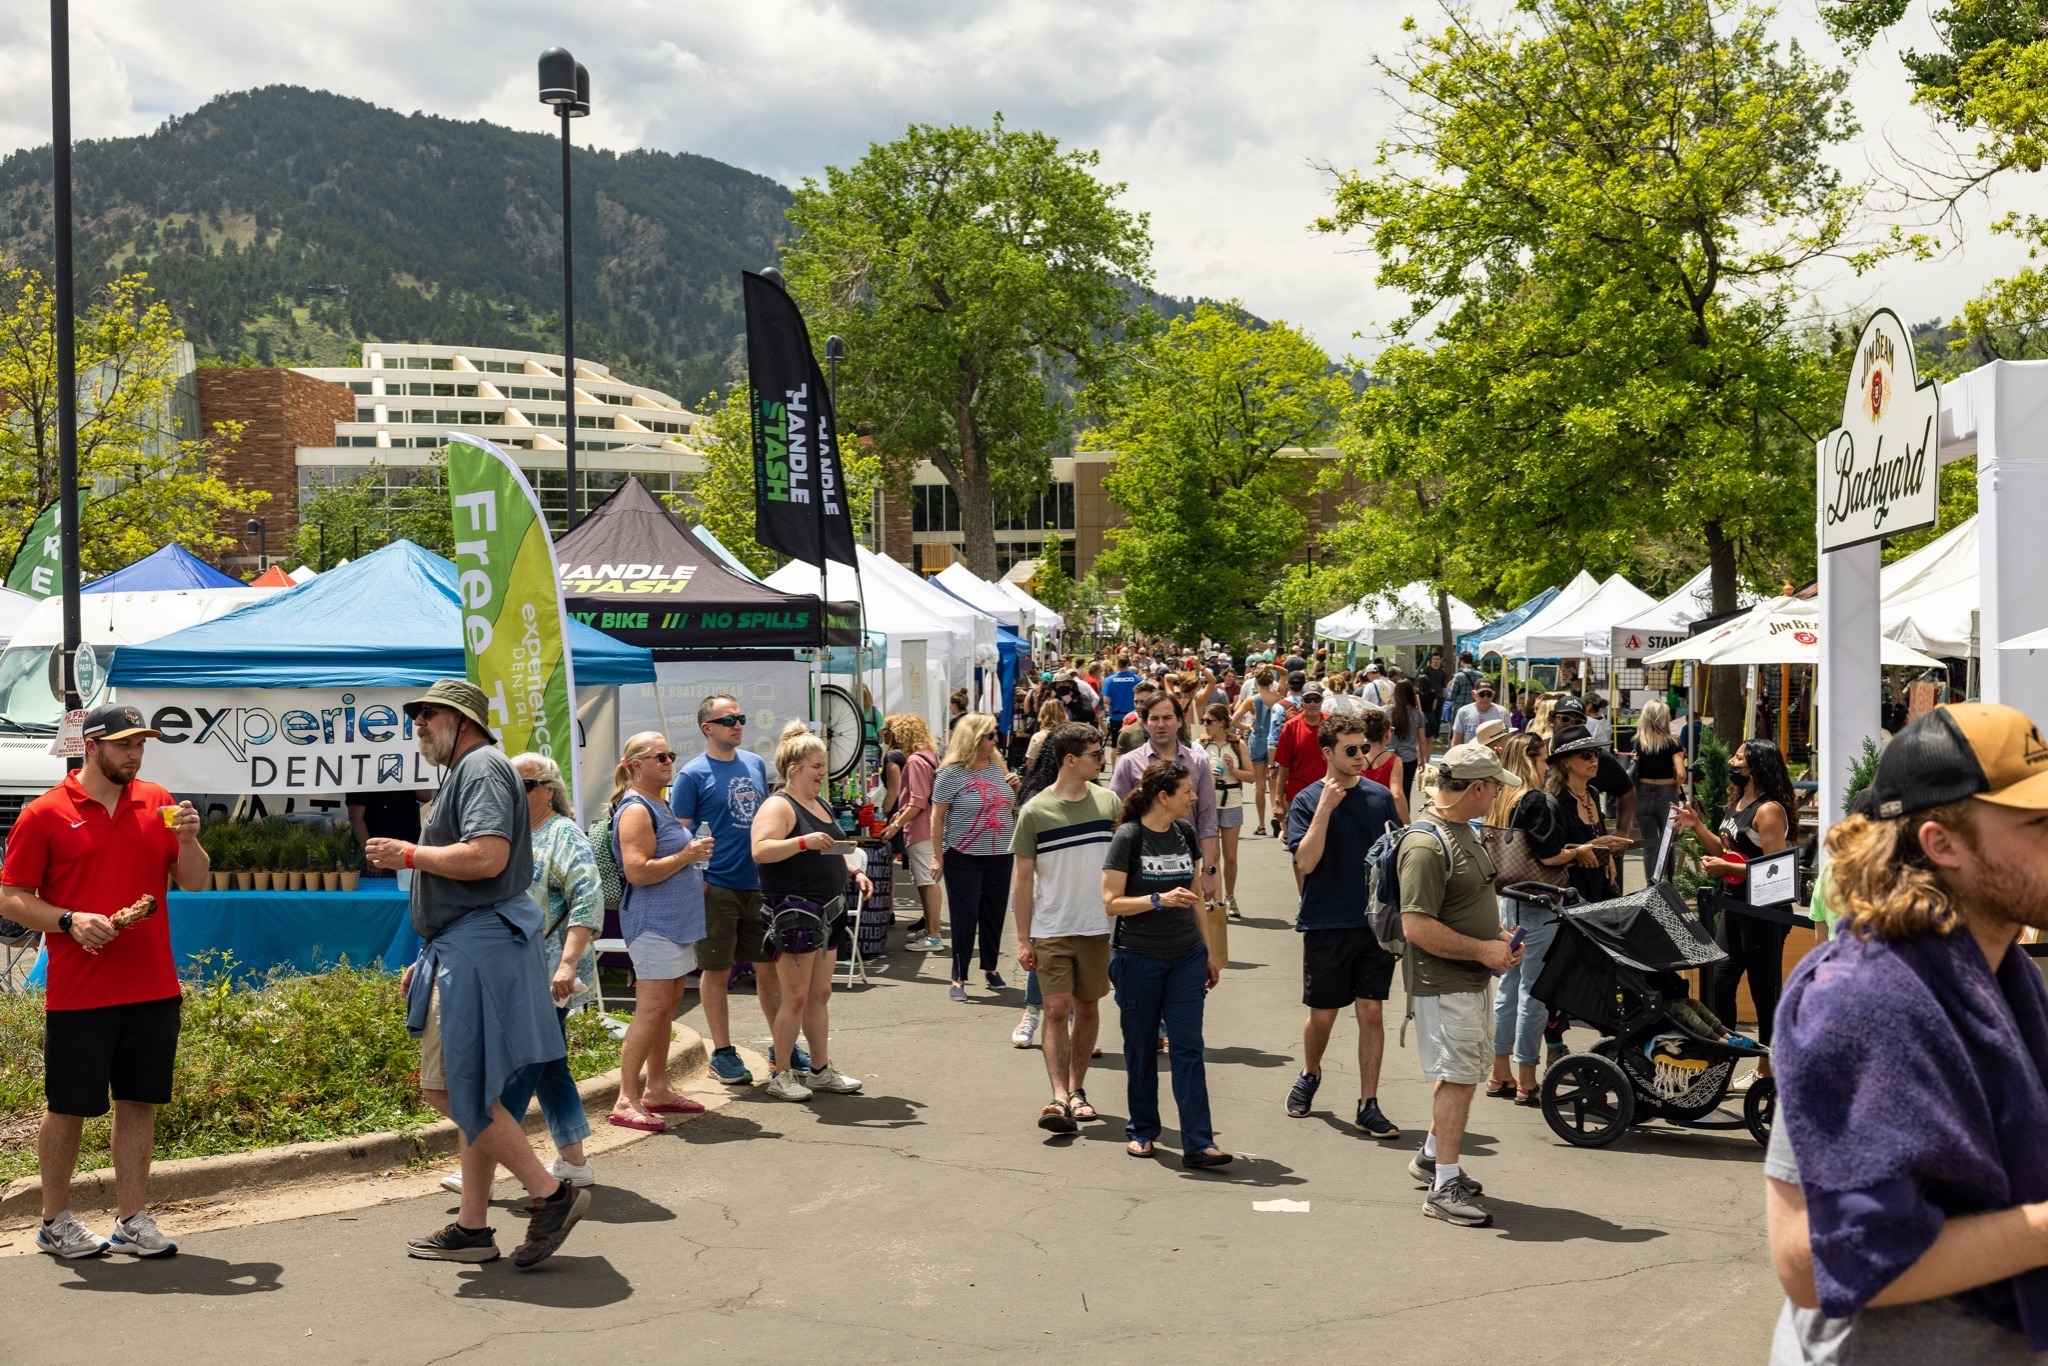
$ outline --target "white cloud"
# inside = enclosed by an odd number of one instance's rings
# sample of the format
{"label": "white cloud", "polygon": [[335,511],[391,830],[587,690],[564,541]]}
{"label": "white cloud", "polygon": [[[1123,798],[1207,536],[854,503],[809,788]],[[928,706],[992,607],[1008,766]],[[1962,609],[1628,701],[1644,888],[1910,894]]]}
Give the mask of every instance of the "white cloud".
{"label": "white cloud", "polygon": [[[1257,314],[1300,322],[1334,352],[1368,352],[1401,301],[1373,287],[1370,261],[1308,228],[1328,199],[1317,163],[1366,163],[1389,117],[1367,62],[1398,44],[1400,18],[1425,7],[1416,0],[1269,0],[1253,5],[1215,0],[1141,0],[1094,6],[990,0],[972,6],[916,0],[755,0],[744,6],[679,6],[671,0],[588,0],[578,7],[537,0],[295,0],[288,5],[252,0],[98,0],[73,8],[73,123],[80,138],[139,133],[224,91],[284,82],[327,89],[394,107],[549,131],[549,114],[534,101],[534,58],[551,43],[571,47],[592,70],[594,115],[576,126],[578,142],[696,152],[794,183],[918,122],[985,121],[993,111],[1101,152],[1103,173],[1129,185],[1128,203],[1151,214],[1158,287],[1170,293],[1236,297]],[[1823,302],[1853,314],[1882,301],[1914,320],[1946,315],[2022,253],[1982,231],[1992,208],[1975,203],[1963,250],[1929,265],[1893,264],[1861,280],[1842,275],[1816,282]],[[47,32],[40,7],[0,10],[0,76],[18,95],[0,114],[0,148],[47,141]],[[1861,60],[1851,95],[1868,130],[1843,164],[1885,157],[1885,138],[1925,149],[1927,120],[1908,107],[1895,51],[1887,46]],[[1806,0],[1797,0],[1783,23],[1815,48],[1830,51]],[[2048,207],[2048,189],[2015,178],[1997,208]],[[1924,31],[1902,44],[1928,46]]]}

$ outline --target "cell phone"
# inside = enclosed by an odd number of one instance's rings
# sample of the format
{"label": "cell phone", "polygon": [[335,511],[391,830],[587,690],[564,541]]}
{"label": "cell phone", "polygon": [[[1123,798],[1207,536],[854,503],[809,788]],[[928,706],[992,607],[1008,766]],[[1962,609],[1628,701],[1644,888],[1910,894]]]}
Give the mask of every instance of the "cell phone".
{"label": "cell phone", "polygon": [[1525,928],[1518,926],[1514,930],[1508,943],[1509,950],[1512,952],[1522,947],[1526,936]]}

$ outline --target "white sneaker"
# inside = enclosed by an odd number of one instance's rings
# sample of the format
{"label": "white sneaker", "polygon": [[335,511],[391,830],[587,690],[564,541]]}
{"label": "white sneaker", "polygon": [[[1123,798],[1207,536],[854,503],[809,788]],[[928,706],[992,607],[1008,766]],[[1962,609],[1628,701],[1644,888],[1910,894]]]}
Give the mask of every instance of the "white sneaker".
{"label": "white sneaker", "polygon": [[1026,1005],[1021,1018],[1012,1035],[1012,1043],[1014,1048],[1025,1049],[1033,1046],[1041,1023],[1041,1008]]}
{"label": "white sneaker", "polygon": [[802,1102],[812,1098],[813,1093],[811,1089],[798,1080],[793,1070],[786,1069],[773,1073],[764,1090],[768,1096],[785,1101]]}
{"label": "white sneaker", "polygon": [[38,1230],[36,1237],[38,1251],[69,1260],[97,1256],[108,1251],[111,1246],[109,1242],[79,1223],[70,1211],[66,1210]]}
{"label": "white sneaker", "polygon": [[830,1094],[856,1094],[864,1087],[861,1080],[847,1077],[828,1062],[823,1069],[805,1072],[802,1083],[811,1092],[824,1092]]}
{"label": "white sneaker", "polygon": [[143,1209],[126,1219],[115,1223],[109,1250],[145,1258],[174,1255],[178,1251],[177,1244],[161,1233],[149,1211]]}
{"label": "white sneaker", "polygon": [[581,1165],[573,1164],[558,1156],[550,1165],[548,1170],[552,1176],[574,1187],[589,1187],[595,1184],[593,1166],[587,1162]]}
{"label": "white sneaker", "polygon": [[441,1177],[439,1184],[442,1189],[458,1195],[462,1192],[463,1185],[461,1175],[458,1171]]}
{"label": "white sneaker", "polygon": [[1728,1087],[1728,1094],[1737,1096],[1746,1094],[1753,1086],[1759,1078],[1759,1073],[1754,1067],[1731,1081]]}

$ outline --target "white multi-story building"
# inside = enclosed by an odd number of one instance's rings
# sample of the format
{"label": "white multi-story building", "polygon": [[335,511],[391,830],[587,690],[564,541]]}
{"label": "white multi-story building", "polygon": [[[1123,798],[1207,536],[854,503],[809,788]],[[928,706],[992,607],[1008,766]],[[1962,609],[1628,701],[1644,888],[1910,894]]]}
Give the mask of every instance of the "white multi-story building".
{"label": "white multi-story building", "polygon": [[[451,428],[476,432],[513,454],[530,479],[558,530],[566,513],[564,388],[560,355],[501,349],[365,342],[360,367],[299,367],[299,373],[345,388],[354,395],[355,420],[336,422],[332,446],[298,446],[296,454],[299,503],[306,504],[324,487],[354,478],[374,462],[394,485],[409,481],[413,470],[427,465]],[[576,369],[577,462],[585,512],[632,474],[659,494],[677,490],[677,475],[703,468],[690,438],[702,419],[664,392],[616,379],[605,366],[578,358]]]}

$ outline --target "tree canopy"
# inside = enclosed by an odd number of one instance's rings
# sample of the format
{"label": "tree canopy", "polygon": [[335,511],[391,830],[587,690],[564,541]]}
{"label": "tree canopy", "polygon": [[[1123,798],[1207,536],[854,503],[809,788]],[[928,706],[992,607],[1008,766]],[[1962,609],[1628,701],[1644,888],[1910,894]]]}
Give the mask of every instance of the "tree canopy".
{"label": "tree canopy", "polygon": [[841,333],[848,346],[838,405],[843,430],[870,442],[894,485],[902,487],[919,459],[932,461],[959,498],[967,566],[983,578],[995,578],[994,499],[1036,492],[1045,482],[1051,455],[1067,433],[1070,404],[1055,379],[1064,374],[1093,378],[1104,348],[1124,317],[1127,282],[1149,279],[1147,218],[1117,205],[1124,187],[1097,179],[1095,153],[1064,149],[1048,133],[1011,130],[998,115],[988,127],[913,125],[895,142],[873,145],[858,162],[800,186],[788,215],[794,236],[783,257],[789,286],[805,308],[814,334]]}

